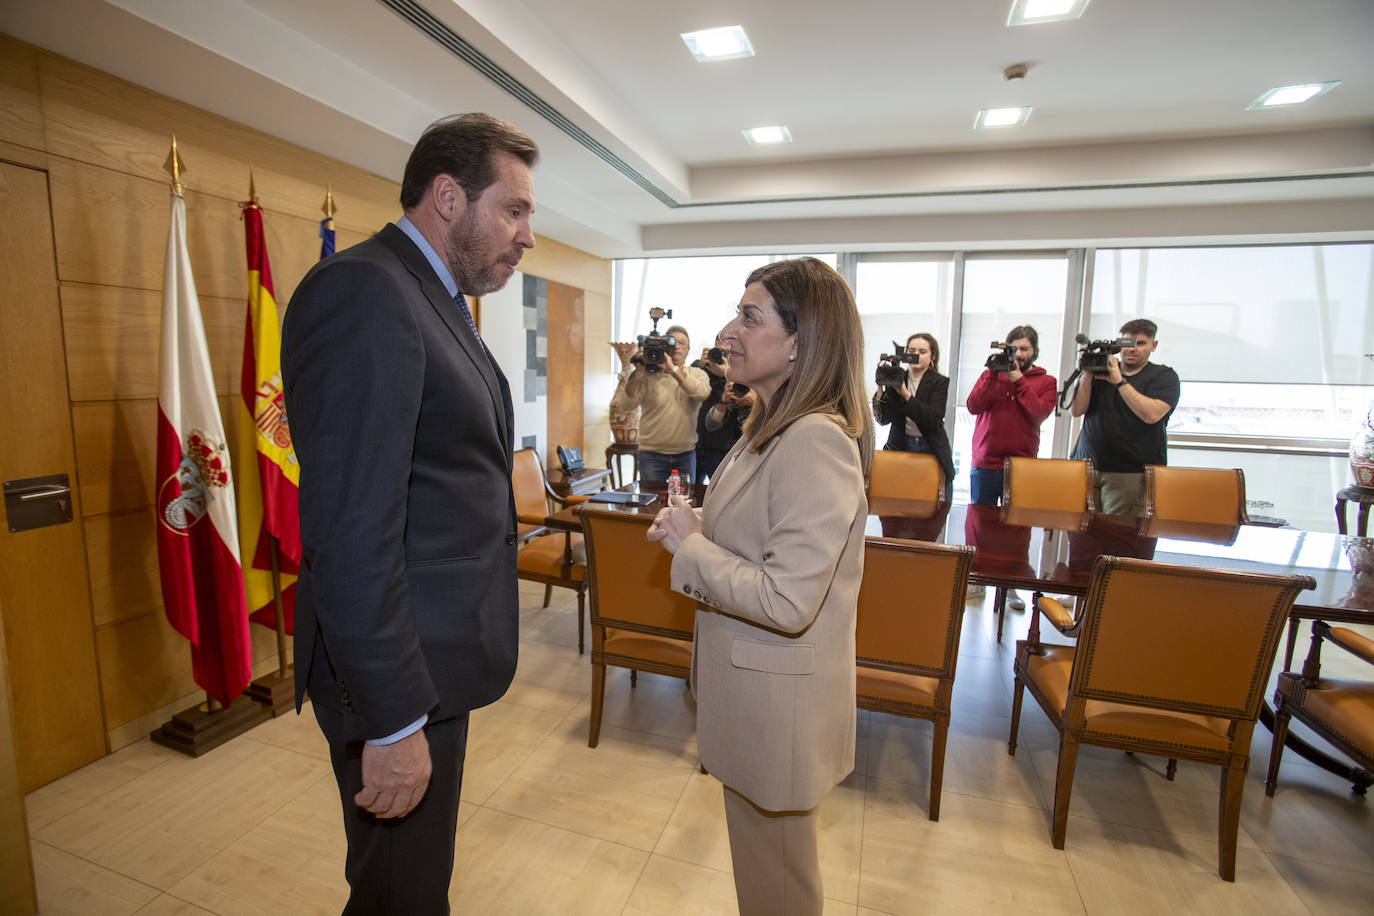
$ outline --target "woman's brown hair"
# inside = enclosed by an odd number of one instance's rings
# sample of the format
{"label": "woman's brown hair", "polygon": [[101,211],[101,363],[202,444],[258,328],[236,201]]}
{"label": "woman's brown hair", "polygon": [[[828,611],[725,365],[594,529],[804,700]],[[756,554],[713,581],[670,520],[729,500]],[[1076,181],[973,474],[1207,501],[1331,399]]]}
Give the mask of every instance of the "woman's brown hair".
{"label": "woman's brown hair", "polygon": [[858,441],[865,478],[871,466],[873,449],[873,421],[864,386],[862,327],[853,294],[841,276],[823,262],[811,257],[773,262],[750,273],[745,286],[760,282],[769,294],[785,329],[796,336],[796,358],[792,373],[780,386],[772,401],[751,412],[745,427],[755,453],[799,417],[812,413],[834,414],[845,433]]}

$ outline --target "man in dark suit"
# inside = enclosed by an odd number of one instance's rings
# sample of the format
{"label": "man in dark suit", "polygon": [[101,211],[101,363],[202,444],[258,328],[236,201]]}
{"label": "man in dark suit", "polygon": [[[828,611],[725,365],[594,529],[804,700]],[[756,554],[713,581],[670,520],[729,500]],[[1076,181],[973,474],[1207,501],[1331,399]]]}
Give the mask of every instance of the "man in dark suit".
{"label": "man in dark suit", "polygon": [[400,197],[405,216],[371,239],[318,263],[303,279],[291,300],[284,323],[282,357],[287,413],[299,462],[303,560],[296,601],[295,670],[298,709],[306,691],[330,748],[344,811],[350,898],[345,913],[446,913],[469,711],[499,699],[513,678],[517,655],[516,524],[511,484],[513,414],[508,384],[478,335],[464,298],[500,290],[534,240],[529,223],[534,207],[531,174],[538,148],[524,133],[487,115],[463,115],[431,124],[417,143],[406,166]]}

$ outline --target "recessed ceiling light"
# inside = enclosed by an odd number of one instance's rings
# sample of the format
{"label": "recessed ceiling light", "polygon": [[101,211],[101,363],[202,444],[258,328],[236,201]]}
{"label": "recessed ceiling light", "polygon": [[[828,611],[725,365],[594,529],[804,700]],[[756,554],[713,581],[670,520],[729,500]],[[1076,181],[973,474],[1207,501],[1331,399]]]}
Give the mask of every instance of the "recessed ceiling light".
{"label": "recessed ceiling light", "polygon": [[1008,127],[1019,126],[1027,121],[1032,111],[1031,107],[1015,107],[1011,108],[986,109],[978,111],[974,124],[975,129]]}
{"label": "recessed ceiling light", "polygon": [[1007,26],[1022,26],[1080,18],[1083,15],[1089,0],[1013,0],[1007,22]]}
{"label": "recessed ceiling light", "polygon": [[1339,85],[1341,81],[1337,80],[1321,83],[1312,83],[1272,88],[1257,98],[1247,106],[1248,110],[1304,103],[1322,95]]}
{"label": "recessed ceiling light", "polygon": [[698,62],[710,62],[754,56],[754,50],[742,26],[735,25],[686,33],[681,33],[681,37]]}
{"label": "recessed ceiling light", "polygon": [[751,144],[760,145],[786,143],[793,142],[789,129],[785,126],[766,126],[744,129],[742,133]]}

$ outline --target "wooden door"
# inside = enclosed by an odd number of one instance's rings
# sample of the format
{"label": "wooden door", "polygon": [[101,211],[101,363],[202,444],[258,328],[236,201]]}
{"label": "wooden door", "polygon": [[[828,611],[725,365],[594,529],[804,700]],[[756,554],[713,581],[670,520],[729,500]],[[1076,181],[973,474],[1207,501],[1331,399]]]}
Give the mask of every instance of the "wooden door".
{"label": "wooden door", "polygon": [[105,754],[106,747],[75,460],[46,171],[0,162],[0,364],[0,481],[67,473],[70,480],[74,522],[16,532],[0,528],[0,614],[3,618],[13,716],[13,737],[21,789],[28,792]]}

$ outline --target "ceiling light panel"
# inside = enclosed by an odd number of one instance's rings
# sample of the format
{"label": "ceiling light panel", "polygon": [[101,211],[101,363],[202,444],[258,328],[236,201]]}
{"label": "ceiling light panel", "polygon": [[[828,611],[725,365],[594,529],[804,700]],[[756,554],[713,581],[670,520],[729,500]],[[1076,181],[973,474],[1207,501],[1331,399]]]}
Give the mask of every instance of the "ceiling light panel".
{"label": "ceiling light panel", "polygon": [[785,126],[765,126],[745,129],[741,131],[750,143],[756,145],[767,145],[793,142],[789,129]]}
{"label": "ceiling light panel", "polygon": [[1008,27],[1038,24],[1080,18],[1083,14],[1090,0],[1013,0],[1007,22]]}
{"label": "ceiling light panel", "polygon": [[752,45],[742,26],[736,25],[685,33],[680,36],[698,62],[711,62],[750,57],[754,55]]}
{"label": "ceiling light panel", "polygon": [[1032,111],[1032,107],[1014,107],[1012,108],[986,109],[978,111],[974,124],[975,129],[1013,127],[1026,123]]}
{"label": "ceiling light panel", "polygon": [[1310,101],[1338,86],[1341,81],[1337,80],[1321,83],[1313,83],[1293,85],[1272,88],[1257,98],[1246,107],[1252,110],[1298,104]]}

